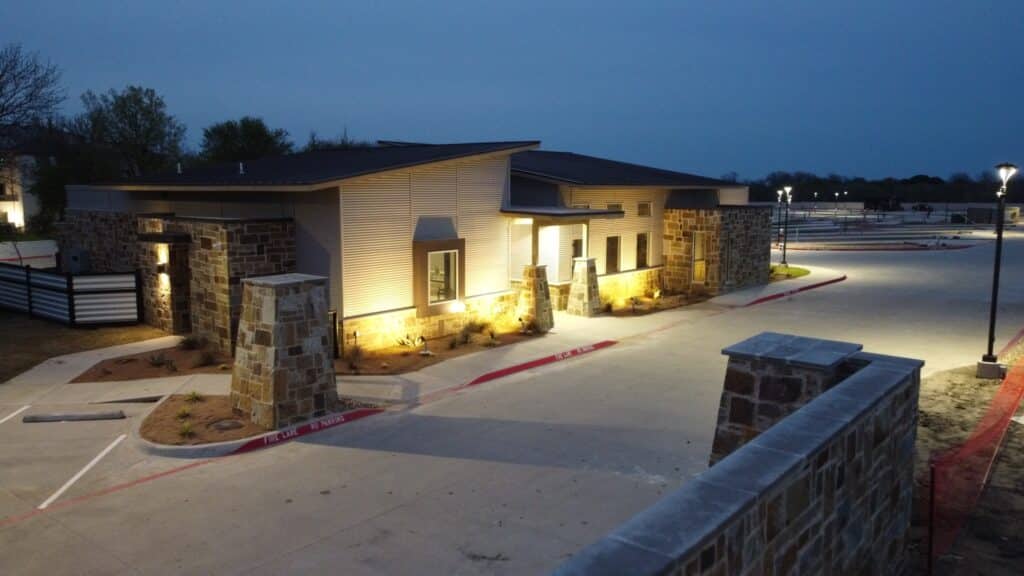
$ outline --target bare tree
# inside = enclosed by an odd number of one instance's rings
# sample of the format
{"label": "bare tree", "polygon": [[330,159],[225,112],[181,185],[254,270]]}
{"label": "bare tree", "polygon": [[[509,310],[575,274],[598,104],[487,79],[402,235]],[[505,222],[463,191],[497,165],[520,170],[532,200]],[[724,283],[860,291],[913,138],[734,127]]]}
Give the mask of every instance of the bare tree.
{"label": "bare tree", "polygon": [[65,96],[59,84],[61,74],[56,66],[48,62],[42,62],[37,53],[23,51],[20,44],[10,44],[0,49],[0,126],[24,126],[53,115]]}

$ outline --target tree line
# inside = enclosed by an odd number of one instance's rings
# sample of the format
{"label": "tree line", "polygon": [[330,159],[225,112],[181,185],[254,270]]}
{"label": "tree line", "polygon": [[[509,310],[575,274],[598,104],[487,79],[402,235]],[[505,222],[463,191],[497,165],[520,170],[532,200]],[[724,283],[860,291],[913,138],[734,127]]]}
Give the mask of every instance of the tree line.
{"label": "tree line", "polygon": [[[861,177],[847,177],[834,174],[821,176],[805,172],[774,172],[763,178],[742,182],[750,188],[751,201],[777,201],[777,191],[786,186],[793,186],[793,200],[800,202],[813,202],[817,191],[817,201],[823,203],[834,202],[838,191],[840,201],[863,202],[870,208],[898,208],[901,204],[933,203],[994,202],[999,183],[993,171],[983,171],[973,177],[965,172],[954,173],[946,179],[923,174],[905,178],[866,179]],[[726,174],[723,179],[740,182],[734,174]]]}
{"label": "tree line", "polygon": [[171,170],[179,163],[186,168],[221,162],[236,162],[289,153],[331,149],[369,147],[371,143],[349,138],[346,130],[336,137],[322,138],[312,131],[304,145],[295,145],[286,129],[269,127],[261,117],[249,115],[214,123],[202,129],[202,137],[197,151],[189,149],[186,143],[186,126],[170,112],[163,97],[151,88],[132,85],[99,93],[89,90],[80,95],[83,112],[70,116],[61,114],[60,107],[67,99],[58,67],[16,44],[10,44],[0,49],[0,165],[13,160],[12,156],[28,152],[37,158],[33,184],[29,192],[39,197],[41,210],[28,227],[45,232],[62,212],[66,203],[65,185],[94,183]]}

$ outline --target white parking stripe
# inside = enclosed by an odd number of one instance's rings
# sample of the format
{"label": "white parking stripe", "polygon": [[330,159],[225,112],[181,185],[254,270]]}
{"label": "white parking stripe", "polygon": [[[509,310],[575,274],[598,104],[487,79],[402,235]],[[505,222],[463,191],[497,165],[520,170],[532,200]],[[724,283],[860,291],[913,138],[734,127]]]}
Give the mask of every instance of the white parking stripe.
{"label": "white parking stripe", "polygon": [[122,441],[126,438],[126,434],[122,434],[108,446],[83,468],[69,480],[59,489],[38,507],[39,510],[43,510],[51,504],[96,464]]}
{"label": "white parking stripe", "polygon": [[0,424],[2,424],[9,420],[13,418],[30,407],[30,405],[25,405],[19,409],[0,420]]}

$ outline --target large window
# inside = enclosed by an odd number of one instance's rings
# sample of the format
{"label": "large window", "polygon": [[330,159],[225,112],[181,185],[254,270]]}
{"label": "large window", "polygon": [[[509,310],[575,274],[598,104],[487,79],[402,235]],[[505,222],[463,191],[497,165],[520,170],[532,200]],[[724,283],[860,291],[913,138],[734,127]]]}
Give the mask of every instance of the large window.
{"label": "large window", "polygon": [[648,233],[638,233],[636,241],[636,268],[645,268],[649,266],[648,259],[648,253],[649,237]]}
{"label": "large window", "polygon": [[620,268],[620,236],[609,236],[606,240],[606,248],[605,273],[608,274],[619,272]]}
{"label": "large window", "polygon": [[428,252],[428,304],[434,304],[451,301],[458,298],[458,250],[446,250],[444,251]]}
{"label": "large window", "polygon": [[692,283],[700,283],[702,284],[706,282],[706,263],[705,232],[693,232],[693,252],[692,275]]}
{"label": "large window", "polygon": [[583,252],[583,243],[582,239],[572,239],[572,259],[582,258]]}

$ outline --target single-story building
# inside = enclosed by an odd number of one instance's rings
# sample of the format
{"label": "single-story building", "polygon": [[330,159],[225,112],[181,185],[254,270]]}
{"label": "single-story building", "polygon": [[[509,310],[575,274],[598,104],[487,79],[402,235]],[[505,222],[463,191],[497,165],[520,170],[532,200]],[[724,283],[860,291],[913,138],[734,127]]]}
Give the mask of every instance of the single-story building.
{"label": "single-story building", "polygon": [[[170,331],[203,333],[225,351],[231,351],[237,328],[243,277],[299,271],[328,277],[340,346],[375,348],[393,345],[400,339],[430,338],[458,332],[467,321],[535,322],[542,331],[550,325],[552,308],[566,308],[574,266],[581,267],[587,308],[568,311],[594,314],[600,301],[587,285],[616,286],[615,296],[656,290],[714,293],[767,279],[769,242],[768,211],[744,207],[747,189],[730,183],[583,156],[537,151],[536,140],[432,145],[400,145],[308,152],[239,163],[184,169],[100,185],[68,186],[68,204],[60,229],[61,251],[95,271],[141,270],[146,321]],[[747,271],[740,261],[763,268],[761,276]],[[621,280],[633,276],[643,277],[642,286]]]}

